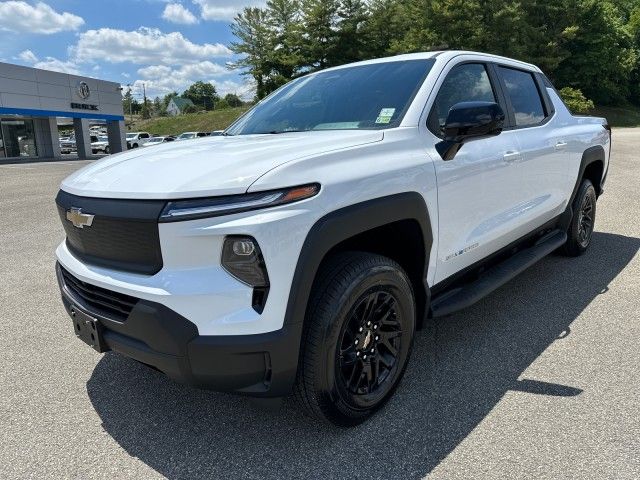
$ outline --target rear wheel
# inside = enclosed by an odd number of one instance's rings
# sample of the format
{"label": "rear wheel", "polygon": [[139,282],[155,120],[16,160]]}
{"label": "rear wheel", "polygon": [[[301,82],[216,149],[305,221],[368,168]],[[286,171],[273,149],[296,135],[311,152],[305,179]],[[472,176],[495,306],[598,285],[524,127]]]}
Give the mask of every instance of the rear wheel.
{"label": "rear wheel", "polygon": [[597,197],[594,188],[590,180],[584,179],[579,189],[574,202],[574,211],[572,220],[567,233],[568,237],[566,244],[563,246],[562,251],[565,255],[572,256],[577,256],[581,255],[587,250],[590,245],[595,223],[596,213],[596,205]]}
{"label": "rear wheel", "polygon": [[341,426],[355,425],[365,420],[387,401],[397,386],[405,370],[411,349],[415,328],[415,302],[410,282],[405,272],[397,263],[385,257],[367,253],[351,252],[337,255],[329,260],[321,270],[310,301],[302,343],[301,360],[295,391],[297,397],[311,414]]}

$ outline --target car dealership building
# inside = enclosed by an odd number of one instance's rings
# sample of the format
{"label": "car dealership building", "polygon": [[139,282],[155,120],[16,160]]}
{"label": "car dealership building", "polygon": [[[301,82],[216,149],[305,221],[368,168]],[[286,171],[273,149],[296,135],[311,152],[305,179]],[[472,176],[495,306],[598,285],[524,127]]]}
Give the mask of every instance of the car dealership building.
{"label": "car dealership building", "polygon": [[72,119],[78,158],[91,158],[90,124],[98,122],[106,124],[110,150],[114,153],[126,150],[125,129],[121,91],[118,83],[4,63],[0,63],[0,163],[39,159],[62,159],[59,142],[58,119],[62,117]]}

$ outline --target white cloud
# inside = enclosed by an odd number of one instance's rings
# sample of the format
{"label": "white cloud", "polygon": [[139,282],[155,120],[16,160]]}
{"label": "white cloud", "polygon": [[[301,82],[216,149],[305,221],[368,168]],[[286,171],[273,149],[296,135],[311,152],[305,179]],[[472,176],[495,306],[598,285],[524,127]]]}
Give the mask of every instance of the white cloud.
{"label": "white cloud", "polygon": [[36,62],[33,66],[36,68],[77,75],[80,75],[81,73],[74,61],[65,61],[58,59],[54,57],[46,57],[44,60]]}
{"label": "white cloud", "polygon": [[266,0],[243,0],[239,1],[229,0],[193,0],[193,2],[201,7],[201,17],[206,20],[223,20],[227,21],[233,19],[237,13],[241,12],[246,7],[261,7],[265,5]]}
{"label": "white cloud", "polygon": [[180,4],[176,3],[171,3],[166,5],[162,15],[162,18],[172,23],[189,25],[194,24],[198,22],[198,20],[193,13]]}
{"label": "white cloud", "polygon": [[164,65],[153,65],[141,68],[137,71],[139,78],[134,83],[134,88],[136,92],[142,92],[142,83],[144,83],[147,91],[147,95],[152,97],[158,95],[162,95],[174,91],[182,92],[190,85],[195,82],[200,80],[212,83],[218,87],[220,76],[221,78],[232,74],[225,66],[208,61],[204,61],[199,63],[184,65],[174,68]]}
{"label": "white cloud", "polygon": [[133,93],[142,93],[144,84],[148,97],[162,96],[172,91],[182,92],[192,84],[199,80],[212,83],[221,97],[229,93],[234,93],[246,100],[252,99],[255,94],[255,86],[251,83],[238,82],[230,78],[233,74],[223,65],[214,63],[210,61],[204,61],[198,63],[172,68],[166,65],[153,65],[141,68],[137,72],[139,77],[133,84]]}
{"label": "white cloud", "polygon": [[67,12],[59,13],[45,3],[41,2],[32,5],[24,1],[6,1],[0,3],[0,30],[10,31],[24,33],[51,34],[63,31],[71,31],[78,30],[85,22],[81,17]]}
{"label": "white cloud", "polygon": [[38,60],[37,56],[30,50],[23,50],[16,58],[26,63],[28,63],[32,64],[37,62]]}
{"label": "white cloud", "polygon": [[121,63],[178,65],[198,62],[217,56],[228,56],[232,53],[227,47],[219,43],[213,44],[196,44],[187,39],[179,32],[164,33],[157,29],[141,27],[134,31],[126,31],[108,28],[103,28],[96,30],[89,30],[80,34],[78,42],[71,50],[75,58],[80,62],[98,61],[102,62]]}

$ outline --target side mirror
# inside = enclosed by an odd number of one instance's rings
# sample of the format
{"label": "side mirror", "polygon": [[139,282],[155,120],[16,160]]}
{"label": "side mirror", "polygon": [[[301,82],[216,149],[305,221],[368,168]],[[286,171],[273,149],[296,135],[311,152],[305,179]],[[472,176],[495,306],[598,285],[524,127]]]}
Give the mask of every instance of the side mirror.
{"label": "side mirror", "polygon": [[445,161],[453,159],[464,143],[471,140],[496,136],[502,132],[504,125],[505,115],[502,109],[497,103],[489,102],[473,101],[475,102],[463,102],[455,104],[450,110],[443,128],[444,140],[435,145],[438,152]]}

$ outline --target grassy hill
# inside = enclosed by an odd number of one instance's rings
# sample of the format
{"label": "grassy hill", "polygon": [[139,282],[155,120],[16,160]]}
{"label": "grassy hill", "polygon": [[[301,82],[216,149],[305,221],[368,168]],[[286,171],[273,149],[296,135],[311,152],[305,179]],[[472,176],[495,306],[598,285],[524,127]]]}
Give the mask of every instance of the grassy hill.
{"label": "grassy hill", "polygon": [[188,131],[202,131],[207,132],[224,129],[249,108],[244,106],[242,107],[232,108],[192,114],[181,115],[174,117],[159,117],[146,120],[134,120],[131,124],[127,121],[127,129],[130,131],[144,131],[159,135],[179,134]]}
{"label": "grassy hill", "polygon": [[597,107],[589,114],[591,115],[603,117],[607,118],[612,127],[640,127],[640,108],[633,106],[629,106],[627,107]]}
{"label": "grassy hill", "polygon": [[[224,129],[249,108],[248,106],[183,115],[172,117],[159,117],[148,120],[134,119],[131,123],[127,122],[128,131],[145,131],[159,135],[179,134],[186,131],[210,131]],[[606,117],[613,127],[640,127],[640,109],[630,106],[628,107],[597,107],[590,115]]]}

